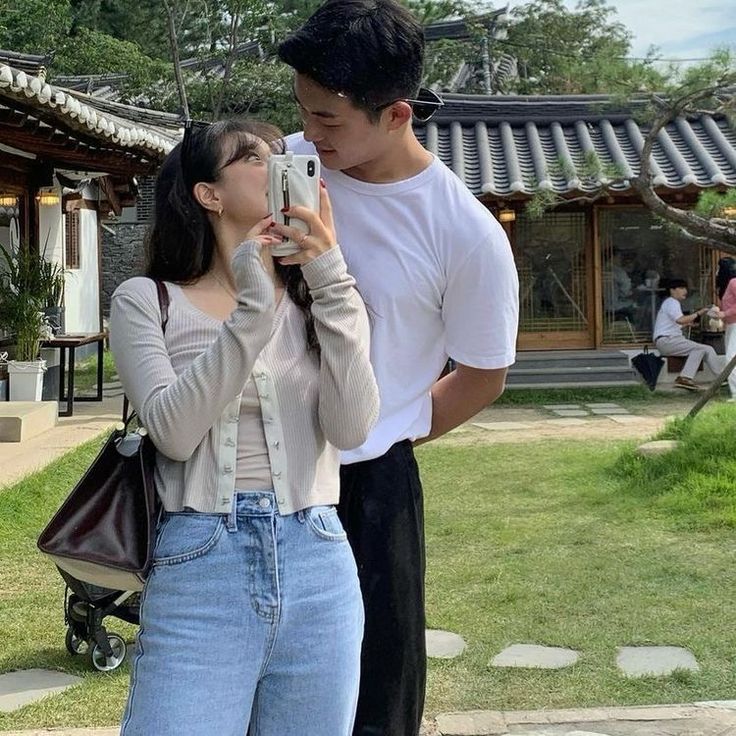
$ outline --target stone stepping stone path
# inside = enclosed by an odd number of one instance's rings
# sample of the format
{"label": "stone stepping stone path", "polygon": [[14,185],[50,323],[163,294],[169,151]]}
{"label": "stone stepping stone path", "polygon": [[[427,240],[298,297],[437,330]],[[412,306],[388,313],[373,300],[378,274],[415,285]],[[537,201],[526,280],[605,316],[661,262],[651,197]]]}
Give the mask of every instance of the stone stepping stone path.
{"label": "stone stepping stone path", "polygon": [[669,646],[640,646],[638,647],[621,647],[618,651],[616,662],[619,669],[624,675],[630,678],[653,676],[667,676],[678,670],[697,672],[700,668],[693,654],[685,648]]}
{"label": "stone stepping stone path", "polygon": [[528,429],[533,426],[529,423],[506,421],[499,421],[495,422],[476,422],[472,423],[472,426],[491,431],[508,431]]}
{"label": "stone stepping stone path", "polygon": [[432,658],[451,659],[460,655],[466,649],[466,644],[462,637],[454,633],[441,630],[425,630],[425,636],[427,652],[427,656]]}
{"label": "stone stepping stone path", "polygon": [[579,653],[570,649],[559,647],[553,647],[531,644],[513,644],[502,651],[492,659],[491,665],[495,667],[554,669],[560,669],[571,665],[578,661]]}
{"label": "stone stepping stone path", "polygon": [[653,441],[646,442],[638,446],[637,451],[641,456],[656,456],[665,454],[670,452],[678,447],[680,441],[674,440],[655,440]]}
{"label": "stone stepping stone path", "polygon": [[21,670],[0,675],[0,712],[10,712],[41,699],[49,695],[56,694],[82,682],[82,678],[55,671],[39,669]]}
{"label": "stone stepping stone path", "polygon": [[612,418],[615,416],[631,416],[627,409],[615,403],[597,402],[592,403],[578,404],[562,404],[544,405],[544,408],[557,416],[566,418],[579,417],[601,416]]}

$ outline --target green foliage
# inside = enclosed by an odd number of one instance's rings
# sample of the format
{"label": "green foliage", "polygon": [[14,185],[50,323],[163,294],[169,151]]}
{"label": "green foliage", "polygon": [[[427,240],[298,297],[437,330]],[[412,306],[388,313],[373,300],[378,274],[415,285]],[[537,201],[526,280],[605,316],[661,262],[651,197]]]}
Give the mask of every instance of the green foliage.
{"label": "green foliage", "polygon": [[732,210],[736,213],[736,189],[732,188],[724,192],[719,192],[715,190],[703,190],[699,196],[695,211],[702,216],[710,218],[717,217],[732,217],[735,215],[731,212],[724,212],[724,210]]}
{"label": "green foliage", "polygon": [[606,4],[605,0],[581,0],[574,10],[567,9],[561,0],[537,0],[519,6],[511,11],[513,21],[509,28],[508,39],[497,43],[507,52],[517,57],[522,76],[518,89],[520,94],[553,94],[610,93],[618,89],[656,89],[663,81],[662,75],[653,68],[654,56],[651,52],[645,62],[626,61],[633,34],[614,18],[615,8]]}
{"label": "green foliage", "polygon": [[548,404],[555,404],[595,402],[644,402],[648,404],[666,397],[665,395],[650,392],[643,384],[634,386],[608,387],[594,387],[588,388],[577,386],[570,388],[564,388],[516,389],[512,387],[508,387],[499,399],[494,402],[494,406],[510,405],[539,407]]}
{"label": "green foliage", "polygon": [[16,345],[15,358],[20,361],[32,361],[38,358],[40,351],[40,342],[47,332],[47,324],[43,311],[46,306],[46,295],[43,291],[44,275],[39,268],[40,257],[31,253],[29,248],[23,246],[14,257],[4,246],[0,245],[0,257],[3,267],[0,271],[0,328],[12,334]]}
{"label": "green foliage", "polygon": [[64,40],[53,67],[53,71],[64,74],[97,74],[125,72],[129,77],[125,87],[134,93],[152,86],[159,80],[164,79],[170,75],[170,65],[163,61],[154,59],[142,53],[139,46],[131,42],[118,39],[96,30],[82,27],[74,34]]}
{"label": "green foliage", "polygon": [[68,0],[0,0],[0,47],[26,53],[42,54],[57,50],[61,45],[71,26],[71,12]]}
{"label": "green foliage", "polygon": [[647,502],[653,509],[669,517],[679,526],[687,528],[706,529],[724,527],[736,529],[736,407],[730,404],[720,404],[702,412],[695,420],[681,419],[667,427],[658,438],[679,440],[679,446],[663,456],[641,457],[633,449],[624,453],[615,468],[616,475],[624,481],[623,487],[627,493],[643,502]]}

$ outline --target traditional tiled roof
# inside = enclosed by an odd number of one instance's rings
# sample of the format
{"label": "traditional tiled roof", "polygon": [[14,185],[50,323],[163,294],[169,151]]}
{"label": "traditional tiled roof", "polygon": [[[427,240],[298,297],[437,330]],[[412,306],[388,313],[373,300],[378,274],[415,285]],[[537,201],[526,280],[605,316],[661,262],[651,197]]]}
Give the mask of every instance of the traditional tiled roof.
{"label": "traditional tiled roof", "polygon": [[112,142],[118,146],[159,158],[169,152],[177,142],[181,123],[176,115],[147,110],[102,100],[83,93],[49,85],[42,76],[33,76],[6,64],[0,63],[0,107],[4,106],[3,99],[12,100],[21,108],[36,112],[47,120],[54,119],[73,129],[99,140]]}
{"label": "traditional tiled roof", "polygon": [[0,64],[8,65],[21,71],[35,75],[39,74],[41,70],[46,69],[53,59],[53,54],[38,55],[36,54],[26,54],[13,51],[0,49]]}
{"label": "traditional tiled roof", "polygon": [[127,82],[129,77],[128,73],[108,73],[104,74],[68,75],[53,75],[52,81],[54,85],[67,89],[81,92],[105,99],[117,99],[120,94],[119,87]]}
{"label": "traditional tiled roof", "polygon": [[[129,81],[129,76],[126,72],[116,73],[68,75],[53,75],[53,83],[66,89],[84,92],[96,98],[112,101],[118,101],[122,96],[122,92],[125,86]],[[215,76],[223,76],[225,69],[221,55],[214,57],[193,57],[179,61],[181,68],[191,72],[206,72]],[[262,57],[264,53],[261,45],[257,42],[248,41],[238,45],[235,51],[236,58],[253,57]],[[0,52],[0,62],[2,59],[2,52]]]}
{"label": "traditional tiled roof", "polygon": [[[520,96],[444,95],[446,104],[429,123],[414,126],[424,146],[450,166],[474,193],[502,197],[532,195],[538,187],[551,189],[564,197],[595,190],[599,183],[585,176],[585,157],[594,152],[604,167],[614,164],[628,179],[638,172],[638,158],[647,130],[635,121],[632,110],[619,107],[607,96],[595,95],[528,97]],[[721,185],[736,186],[736,132],[725,117],[704,114],[690,118],[679,117],[660,131],[654,147],[652,171],[655,186],[672,189]],[[613,185],[613,190],[624,191],[629,188],[628,180]]]}
{"label": "traditional tiled roof", "polygon": [[[426,41],[445,39],[465,40],[470,38],[472,34],[470,24],[463,18],[436,21],[425,26],[424,33]],[[491,31],[498,25],[507,22],[507,11],[505,7],[479,16],[475,16],[472,20],[474,24],[483,26],[487,31]]]}

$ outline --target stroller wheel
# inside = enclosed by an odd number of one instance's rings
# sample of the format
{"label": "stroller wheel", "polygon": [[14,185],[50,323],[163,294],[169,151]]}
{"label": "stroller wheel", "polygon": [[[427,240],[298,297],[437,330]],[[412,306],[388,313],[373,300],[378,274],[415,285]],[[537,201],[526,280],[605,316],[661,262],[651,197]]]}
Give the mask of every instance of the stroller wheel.
{"label": "stroller wheel", "polygon": [[122,664],[125,659],[127,652],[126,644],[122,637],[114,633],[109,633],[107,638],[109,646],[112,650],[112,656],[107,657],[98,644],[94,645],[91,650],[91,661],[93,666],[100,671],[107,672],[115,670]]}
{"label": "stroller wheel", "polygon": [[89,646],[86,640],[80,637],[71,626],[67,628],[65,639],[66,650],[73,655],[83,655],[87,653],[89,649]]}

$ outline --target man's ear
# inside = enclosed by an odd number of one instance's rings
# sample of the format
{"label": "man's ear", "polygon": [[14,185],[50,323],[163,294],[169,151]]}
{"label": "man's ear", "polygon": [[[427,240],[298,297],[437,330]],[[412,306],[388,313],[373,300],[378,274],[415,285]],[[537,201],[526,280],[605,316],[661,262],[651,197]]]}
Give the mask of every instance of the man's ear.
{"label": "man's ear", "polygon": [[205,209],[214,213],[219,212],[222,208],[219,196],[215,188],[206,182],[198,182],[193,189],[193,195],[196,201]]}
{"label": "man's ear", "polygon": [[412,109],[410,104],[402,100],[398,100],[391,105],[386,111],[386,117],[387,125],[389,130],[397,130],[407,123],[411,124],[412,116]]}

